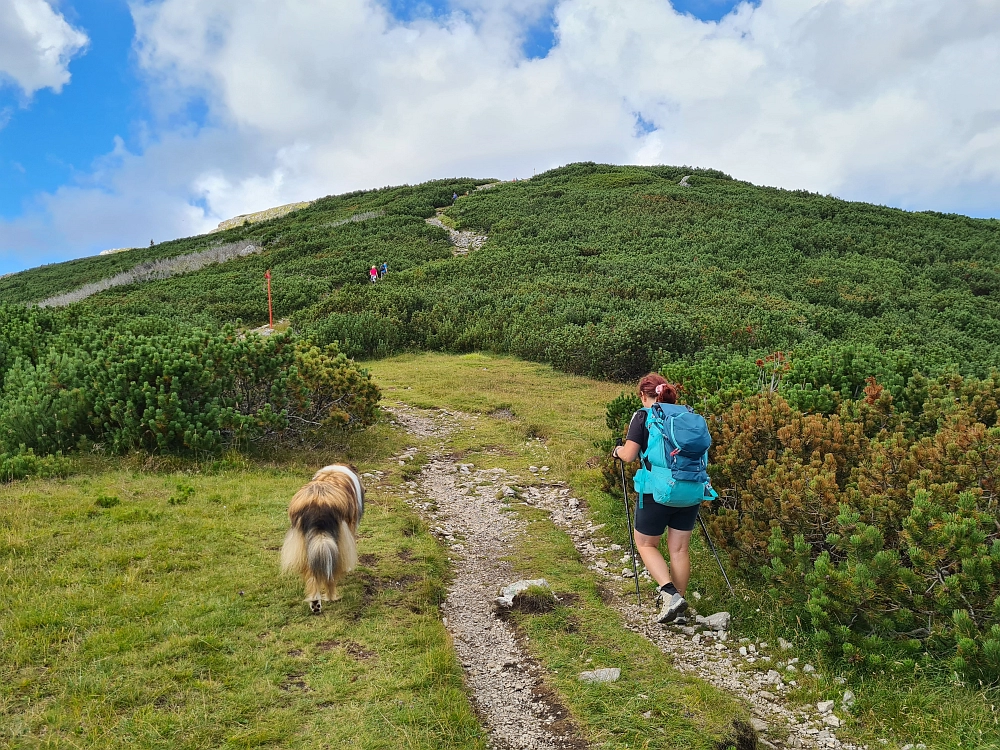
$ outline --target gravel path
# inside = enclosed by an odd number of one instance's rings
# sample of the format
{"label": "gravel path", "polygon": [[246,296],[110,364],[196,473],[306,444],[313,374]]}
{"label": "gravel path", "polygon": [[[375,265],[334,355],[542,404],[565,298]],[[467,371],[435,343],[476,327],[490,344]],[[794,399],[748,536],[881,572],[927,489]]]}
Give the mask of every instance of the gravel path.
{"label": "gravel path", "polygon": [[462,256],[467,255],[470,251],[480,249],[489,237],[487,235],[479,234],[471,230],[456,230],[446,225],[441,221],[440,216],[444,209],[439,209],[434,217],[426,219],[426,223],[446,230],[449,234],[449,239],[454,247],[453,254],[456,256]]}
{"label": "gravel path", "polygon": [[[663,653],[672,655],[674,665],[746,700],[763,747],[857,749],[853,744],[840,742],[835,735],[840,706],[790,707],[781,697],[801,674],[812,668],[783,657],[777,644],[730,641],[729,633],[690,625],[665,627],[654,623],[652,606],[638,607],[620,582],[632,575],[628,551],[600,536],[601,526],[589,522],[584,504],[561,482],[541,482],[548,467],[534,468],[530,484],[502,469],[479,469],[445,455],[447,435],[475,421],[475,417],[444,411],[424,411],[402,406],[389,409],[396,422],[418,438],[441,438],[439,449],[424,467],[418,482],[408,482],[407,498],[432,526],[432,532],[447,545],[456,575],[443,608],[444,622],[454,641],[474,702],[496,748],[586,748],[558,700],[543,688],[540,667],[527,655],[512,628],[496,616],[493,602],[500,588],[515,579],[508,563],[500,559],[508,556],[527,527],[509,507],[518,503],[548,511],[555,524],[567,531],[592,571],[603,579],[613,608],[622,615],[627,627],[652,641]],[[419,449],[412,447],[397,458],[404,466]]]}
{"label": "gravel path", "polygon": [[[497,616],[494,603],[499,588],[511,580],[511,565],[503,560],[514,548],[514,541],[525,533],[525,524],[509,507],[499,488],[516,479],[502,469],[476,470],[473,464],[461,463],[442,455],[447,446],[443,443],[422,470],[419,482],[408,482],[408,499],[432,526],[432,532],[447,545],[455,574],[443,607],[443,621],[452,638],[475,706],[489,733],[491,749],[541,750],[586,747],[569,720],[568,713],[544,687],[539,667],[519,643],[515,630]],[[428,413],[405,407],[391,408],[395,421],[416,437],[443,439],[470,418],[443,411]],[[413,459],[419,449],[411,447],[397,458],[402,465]]]}

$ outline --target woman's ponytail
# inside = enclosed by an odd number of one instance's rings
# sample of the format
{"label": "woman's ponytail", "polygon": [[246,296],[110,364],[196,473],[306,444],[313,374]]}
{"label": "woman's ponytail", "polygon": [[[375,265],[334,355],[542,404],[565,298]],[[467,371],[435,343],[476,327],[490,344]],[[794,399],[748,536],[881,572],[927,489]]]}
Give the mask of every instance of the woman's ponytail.
{"label": "woman's ponytail", "polygon": [[657,402],[675,404],[677,401],[677,391],[675,386],[666,381],[667,380],[657,373],[649,373],[639,381],[638,389],[640,394],[652,399]]}

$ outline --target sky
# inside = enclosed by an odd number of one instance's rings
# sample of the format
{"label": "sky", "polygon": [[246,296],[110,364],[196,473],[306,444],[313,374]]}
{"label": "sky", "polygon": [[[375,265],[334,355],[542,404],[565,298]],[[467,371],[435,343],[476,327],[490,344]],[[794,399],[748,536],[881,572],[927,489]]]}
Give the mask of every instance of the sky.
{"label": "sky", "polygon": [[455,176],[519,178],[573,161],[689,165],[723,170],[741,180],[905,208],[1000,218],[1000,0],[628,0],[84,0],[0,0],[0,274],[100,252],[205,232],[231,216],[344,191]]}

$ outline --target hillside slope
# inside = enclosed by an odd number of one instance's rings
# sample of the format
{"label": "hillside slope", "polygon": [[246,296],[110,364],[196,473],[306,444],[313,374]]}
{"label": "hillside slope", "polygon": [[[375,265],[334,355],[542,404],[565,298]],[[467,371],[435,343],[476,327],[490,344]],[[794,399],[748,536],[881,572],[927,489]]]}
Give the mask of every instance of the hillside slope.
{"label": "hillside slope", "polygon": [[[250,240],[265,245],[264,253],[184,276],[106,291],[83,304],[100,314],[175,315],[214,325],[239,318],[255,325],[267,319],[263,271],[272,268],[276,316],[287,317],[321,343],[338,340],[349,355],[371,357],[411,349],[507,352],[579,373],[624,379],[670,359],[710,350],[744,354],[849,343],[902,352],[927,371],[953,365],[981,375],[1000,362],[1000,222],[931,213],[913,213],[806,193],[757,187],[709,170],[616,166],[573,164],[529,179],[474,192],[475,180],[452,180],[324,198],[286,217],[205,237],[187,239],[119,256],[87,259],[25,272],[0,281],[0,300],[30,302],[112,275],[141,260],[197,250],[215,242]],[[488,234],[489,241],[466,257],[453,257],[446,232],[424,221],[450,202],[453,192],[461,196],[443,215],[458,227]],[[376,286],[367,282],[367,268],[387,260],[391,274]],[[343,223],[350,215],[375,211],[383,214],[364,221]],[[690,188],[677,184],[688,173]]]}

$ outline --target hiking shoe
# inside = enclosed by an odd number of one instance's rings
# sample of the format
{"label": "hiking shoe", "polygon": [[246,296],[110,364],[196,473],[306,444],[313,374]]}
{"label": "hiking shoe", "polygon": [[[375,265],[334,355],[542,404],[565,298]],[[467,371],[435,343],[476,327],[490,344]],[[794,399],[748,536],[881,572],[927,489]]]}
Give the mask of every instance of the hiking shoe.
{"label": "hiking shoe", "polygon": [[688,609],[688,602],[678,593],[674,593],[668,600],[664,595],[664,604],[656,620],[663,625],[672,622],[682,613]]}

